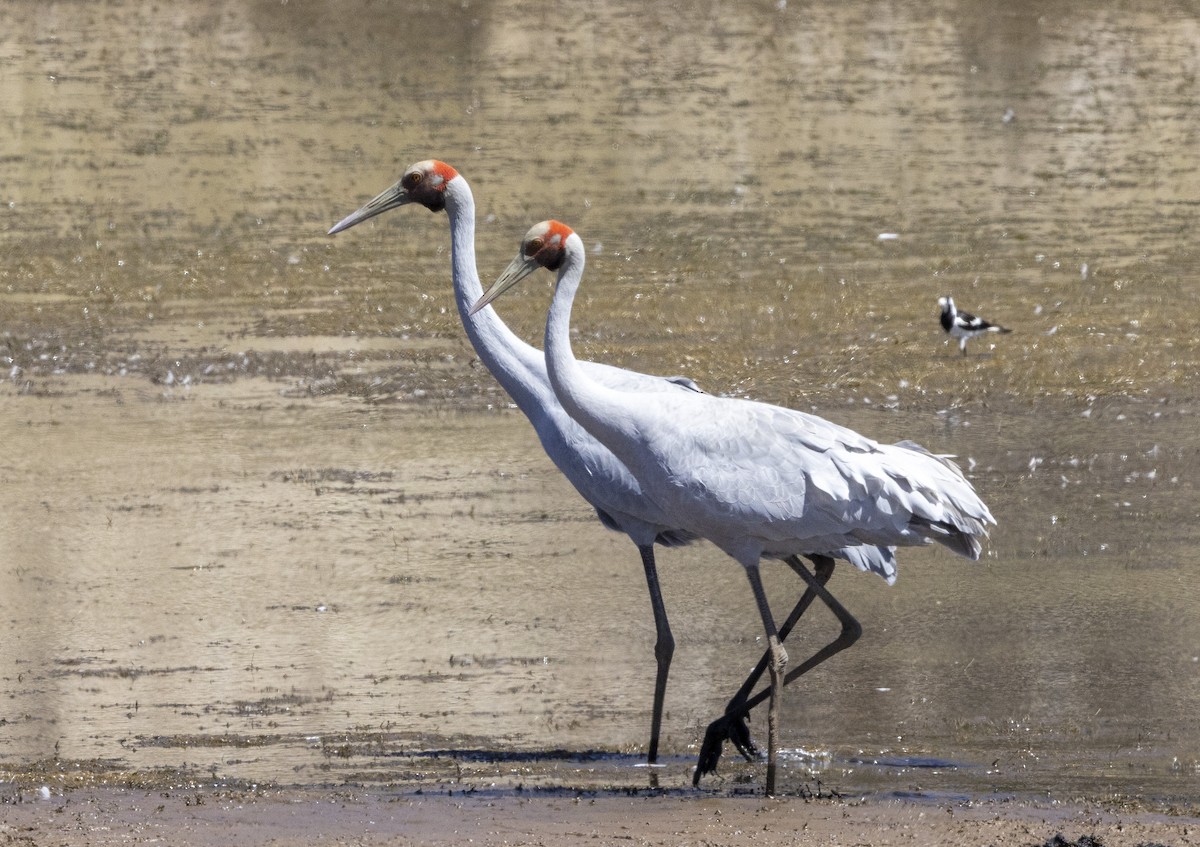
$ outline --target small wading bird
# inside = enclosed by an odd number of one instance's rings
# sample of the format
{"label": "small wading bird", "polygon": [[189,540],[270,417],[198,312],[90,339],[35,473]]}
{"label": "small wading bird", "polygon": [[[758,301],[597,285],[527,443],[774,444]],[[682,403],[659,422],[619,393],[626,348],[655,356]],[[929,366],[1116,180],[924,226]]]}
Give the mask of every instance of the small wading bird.
{"label": "small wading bird", "polygon": [[966,355],[966,341],[987,333],[1009,333],[1011,330],[957,309],[952,298],[948,296],[939,297],[938,304],[941,310],[940,321],[942,328],[954,338],[958,339],[961,352]]}
{"label": "small wading bird", "polygon": [[[483,294],[476,266],[474,245],[475,205],[468,183],[452,166],[430,159],[411,166],[398,182],[329,229],[332,235],[394,208],[415,203],[447,214],[450,224],[452,277],[455,299],[465,330],[480,359],[532,423],[546,453],[592,507],[605,527],[626,533],[638,548],[649,590],[657,633],[654,651],[657,664],[648,763],[656,764],[666,683],[675,645],[660,589],[653,545],[676,546],[689,543],[697,536],[671,524],[659,508],[644,496],[636,480],[610,451],[592,437],[562,409],[551,388],[543,352],[519,339],[493,310],[468,315],[469,306]],[[652,376],[586,361],[580,367],[597,383],[624,392],[699,393],[699,389],[690,379]],[[894,552],[884,547],[857,547],[846,550],[831,549],[823,552],[849,560],[858,567],[894,578]],[[721,741],[730,736],[746,756],[754,750],[743,720],[747,709],[711,728],[709,745],[719,757]],[[813,599],[806,591],[788,621],[795,623]],[[832,572],[833,560],[824,558],[817,571],[826,580]],[[758,678],[753,673],[742,688],[748,693]]]}
{"label": "small wading bird", "polygon": [[[775,793],[780,697],[787,658],[758,572],[763,557],[784,559],[843,623],[854,619],[796,556],[858,545],[908,546],[937,542],[970,559],[978,559],[986,527],[995,520],[956,465],[913,444],[883,445],[819,417],[768,404],[691,392],[630,393],[603,385],[591,378],[574,357],[570,341],[570,314],[585,266],[582,240],[565,224],[547,220],[529,230],[514,261],[472,309],[474,314],[541,265],[558,273],[545,331],[545,350],[551,384],[563,408],[621,460],[638,481],[646,497],[660,507],[668,523],[709,540],[744,566],[764,627],[770,655],[766,793]],[[811,660],[787,678],[804,673]]]}

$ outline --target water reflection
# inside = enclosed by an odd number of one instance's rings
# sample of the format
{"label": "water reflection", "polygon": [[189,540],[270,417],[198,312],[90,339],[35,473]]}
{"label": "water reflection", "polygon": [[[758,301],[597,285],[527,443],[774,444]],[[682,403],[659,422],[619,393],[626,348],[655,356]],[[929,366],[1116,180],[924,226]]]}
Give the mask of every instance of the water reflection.
{"label": "water reflection", "polygon": [[[5,182],[0,279],[0,470],[10,506],[0,512],[0,671],[9,699],[0,723],[5,768],[56,758],[134,769],[182,767],[263,781],[457,779],[437,750],[603,751],[597,761],[459,762],[469,780],[626,780],[647,732],[654,629],[629,543],[602,531],[540,453],[530,429],[475,361],[452,309],[444,218],[415,213],[365,224],[351,241],[325,238],[328,225],[425,155],[450,160],[471,180],[479,204],[481,273],[498,272],[529,223],[553,215],[571,222],[594,251],[577,322],[581,354],[645,370],[688,373],[712,389],[811,409],[886,441],[908,437],[961,456],[1001,522],[982,565],[965,565],[935,551],[909,552],[896,587],[841,571],[832,585],[867,627],[865,639],[787,699],[788,745],[818,753],[792,770],[847,788],[1115,792],[1193,797],[1200,742],[1190,717],[1200,684],[1195,541],[1197,310],[1189,309],[1199,176],[1193,160],[1196,18],[1167,3],[1112,10],[1077,3],[773,4],[682,11],[671,3],[564,5],[550,19],[515,2],[478,2],[451,16],[437,6],[251,3],[179,8],[123,2],[96,6],[14,5],[0,40]],[[743,576],[709,548],[663,553],[664,586],[679,646],[668,696],[668,776],[685,785],[692,744],[760,649]],[[936,297],[944,294],[1017,330],[964,360],[936,327]],[[547,292],[531,285],[502,308],[525,338],[539,338]],[[817,642],[833,624],[815,616],[796,643]],[[785,572],[770,572],[776,597],[795,590]],[[728,786],[757,773],[727,762]]]}

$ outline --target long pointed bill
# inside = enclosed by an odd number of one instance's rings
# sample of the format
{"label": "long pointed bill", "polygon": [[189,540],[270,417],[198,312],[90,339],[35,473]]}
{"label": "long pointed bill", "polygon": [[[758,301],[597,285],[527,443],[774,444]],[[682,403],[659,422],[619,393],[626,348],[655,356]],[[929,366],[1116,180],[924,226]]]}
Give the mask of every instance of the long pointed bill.
{"label": "long pointed bill", "polygon": [[336,224],[329,230],[328,235],[335,234],[391,209],[411,203],[412,199],[401,183],[397,182],[356,211],[352,213]]}
{"label": "long pointed bill", "polygon": [[477,301],[468,313],[472,315],[491,303],[509,289],[540,267],[535,258],[526,258],[523,254],[518,254],[495,282]]}

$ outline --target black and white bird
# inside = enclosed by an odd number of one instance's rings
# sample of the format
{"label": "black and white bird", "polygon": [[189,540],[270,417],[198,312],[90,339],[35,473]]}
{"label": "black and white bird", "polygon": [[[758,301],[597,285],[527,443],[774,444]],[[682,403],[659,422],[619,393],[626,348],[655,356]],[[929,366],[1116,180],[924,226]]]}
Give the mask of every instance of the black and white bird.
{"label": "black and white bird", "polygon": [[958,339],[961,352],[965,355],[967,341],[986,333],[1008,333],[1012,330],[978,317],[969,313],[958,310],[952,298],[948,296],[939,297],[938,303],[941,310],[940,321],[942,328],[954,338]]}

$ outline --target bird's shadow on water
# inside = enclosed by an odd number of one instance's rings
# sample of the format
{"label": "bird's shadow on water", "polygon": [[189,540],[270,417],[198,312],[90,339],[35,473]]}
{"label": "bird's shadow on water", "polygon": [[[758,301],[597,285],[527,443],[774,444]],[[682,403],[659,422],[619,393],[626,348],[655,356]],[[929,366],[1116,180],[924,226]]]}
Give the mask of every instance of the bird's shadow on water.
{"label": "bird's shadow on water", "polygon": [[[440,777],[433,784],[416,787],[408,793],[422,794],[439,793],[469,794],[479,796],[528,796],[532,795],[595,796],[607,794],[642,795],[649,796],[675,794],[686,796],[696,793],[690,787],[690,779],[681,778],[695,764],[690,757],[667,757],[654,766],[647,765],[644,755],[628,754],[599,750],[570,750],[562,748],[527,750],[507,750],[465,747],[399,751],[388,754],[384,758],[403,759],[410,763],[427,762]],[[668,773],[672,776],[660,780],[660,776]]]}
{"label": "bird's shadow on water", "polygon": [[[905,756],[882,755],[878,756],[850,756],[834,762],[853,771],[857,777],[854,788],[846,790],[856,796],[870,795],[918,803],[969,803],[972,799],[971,789],[962,791],[964,782],[968,783],[989,771],[978,764],[926,756]],[[909,781],[910,776],[923,787],[903,788],[897,786]]]}
{"label": "bird's shadow on water", "polygon": [[[430,763],[440,775],[431,782],[399,789],[403,794],[495,797],[563,796],[578,797],[615,795],[632,796],[729,797],[762,795],[763,762],[746,763],[736,756],[722,773],[708,776],[698,788],[691,785],[694,756],[661,757],[658,765],[648,766],[643,755],[597,750],[571,750],[563,748],[528,750],[504,750],[466,747],[400,751],[386,754],[387,758]],[[853,757],[831,759],[825,767],[841,768],[857,773],[872,772],[871,786],[841,786],[832,771],[824,775],[796,767],[781,778],[777,796],[813,801],[837,801],[869,795],[882,795],[917,802],[967,800],[968,796],[942,790],[898,790],[888,787],[889,775],[915,770],[933,772],[973,770],[974,765],[932,757]]]}
{"label": "bird's shadow on water", "polygon": [[972,767],[965,763],[925,756],[878,756],[874,757],[852,756],[844,760],[847,764],[863,766],[873,766],[883,768],[906,769],[960,769]]}
{"label": "bird's shadow on water", "polygon": [[484,763],[526,763],[544,761],[567,761],[580,763],[597,762],[627,763],[631,766],[642,761],[636,756],[597,750],[570,750],[563,748],[521,751],[507,750],[492,750],[481,748],[446,748],[407,752],[397,752],[389,755],[412,757],[421,757],[435,759],[445,758]]}

